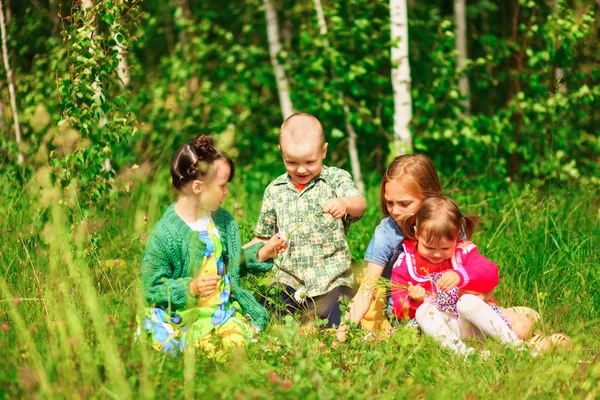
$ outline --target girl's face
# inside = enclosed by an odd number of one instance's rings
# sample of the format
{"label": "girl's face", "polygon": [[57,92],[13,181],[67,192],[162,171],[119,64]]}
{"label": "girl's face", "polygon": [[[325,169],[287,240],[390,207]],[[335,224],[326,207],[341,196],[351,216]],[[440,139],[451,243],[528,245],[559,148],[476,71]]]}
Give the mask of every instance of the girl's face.
{"label": "girl's face", "polygon": [[398,179],[385,183],[384,199],[388,213],[397,221],[399,221],[406,215],[413,214],[417,212],[425,199],[420,196],[416,196],[407,192],[404,186]]}
{"label": "girl's face", "polygon": [[200,195],[200,203],[202,208],[211,212],[216,211],[222,203],[224,198],[229,192],[227,187],[231,169],[225,160],[217,160],[213,166],[215,169],[212,173],[212,179],[209,180],[207,184],[203,185]]}
{"label": "girl's face", "polygon": [[419,240],[418,236],[418,232],[416,232],[417,248],[418,253],[425,259],[433,264],[438,264],[451,258],[455,251],[458,239],[452,240],[444,238],[435,241],[431,240],[428,242],[423,240]]}

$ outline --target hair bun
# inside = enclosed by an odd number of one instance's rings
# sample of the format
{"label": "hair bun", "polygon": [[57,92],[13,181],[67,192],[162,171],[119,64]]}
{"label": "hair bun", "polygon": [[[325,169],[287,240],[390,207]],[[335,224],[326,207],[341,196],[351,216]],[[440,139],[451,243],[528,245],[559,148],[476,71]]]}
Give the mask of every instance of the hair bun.
{"label": "hair bun", "polygon": [[215,152],[214,141],[211,135],[206,134],[202,134],[197,136],[193,143],[193,145],[197,153],[211,154]]}

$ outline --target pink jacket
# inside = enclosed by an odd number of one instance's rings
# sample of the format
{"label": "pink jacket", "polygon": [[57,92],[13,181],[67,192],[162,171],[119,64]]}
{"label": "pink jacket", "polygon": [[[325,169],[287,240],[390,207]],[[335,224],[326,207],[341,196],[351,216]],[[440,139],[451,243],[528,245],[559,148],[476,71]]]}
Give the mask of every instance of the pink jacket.
{"label": "pink jacket", "polygon": [[[392,301],[392,312],[399,318],[414,318],[417,309],[422,303],[415,303],[409,299],[407,287],[409,282],[416,286],[423,286],[427,293],[426,297],[430,298],[438,292],[437,286],[427,275],[438,271],[424,270],[416,265],[415,255],[416,249],[416,241],[407,239],[403,243],[404,252],[400,254],[393,267],[391,279],[392,285],[391,297]],[[446,270],[453,269],[460,276],[459,288],[485,293],[494,289],[498,283],[498,266],[479,253],[475,244],[470,241],[458,240],[455,253],[451,259]]]}

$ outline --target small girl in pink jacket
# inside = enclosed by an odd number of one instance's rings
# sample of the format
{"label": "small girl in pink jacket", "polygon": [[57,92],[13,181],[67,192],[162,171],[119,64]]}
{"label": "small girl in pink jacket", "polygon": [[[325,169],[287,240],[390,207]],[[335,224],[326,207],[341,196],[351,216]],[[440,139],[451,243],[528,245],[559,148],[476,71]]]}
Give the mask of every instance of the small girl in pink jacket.
{"label": "small girl in pink jacket", "polygon": [[[469,240],[480,219],[476,217],[463,215],[454,201],[444,197],[434,197],[425,200],[416,214],[405,218],[400,225],[407,238],[402,245],[404,251],[392,268],[392,311],[397,318],[414,318],[421,330],[458,354],[467,355],[474,351],[461,340],[469,338],[491,336],[505,343],[523,343],[513,331],[507,319],[502,316],[497,305],[492,299],[494,289],[498,283],[498,266],[477,252],[477,246],[468,240],[459,240],[463,228]],[[468,294],[470,292],[485,293],[480,295]]]}

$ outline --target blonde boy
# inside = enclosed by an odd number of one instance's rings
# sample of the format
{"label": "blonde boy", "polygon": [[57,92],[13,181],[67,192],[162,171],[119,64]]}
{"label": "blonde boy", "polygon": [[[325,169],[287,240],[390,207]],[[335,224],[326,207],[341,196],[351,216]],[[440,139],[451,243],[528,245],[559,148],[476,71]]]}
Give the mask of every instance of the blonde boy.
{"label": "blonde boy", "polygon": [[345,234],[349,224],[358,220],[365,212],[366,204],[356,187],[349,173],[338,168],[323,166],[323,160],[326,156],[328,145],[325,141],[322,125],[313,115],[299,113],[287,118],[280,129],[279,146],[287,172],[270,183],[265,191],[260,215],[255,232],[258,240],[266,241],[277,232],[293,233],[289,238],[286,251],[280,259],[276,274],[276,282],[284,288],[280,296],[288,314],[300,309],[304,312],[328,320],[327,327],[339,326],[341,317],[339,306],[341,298],[352,295],[353,276],[350,264],[351,258]]}

